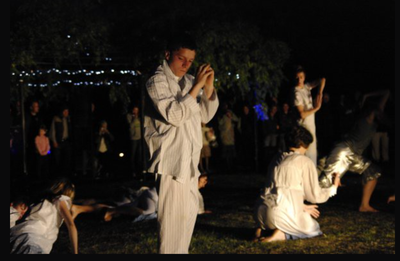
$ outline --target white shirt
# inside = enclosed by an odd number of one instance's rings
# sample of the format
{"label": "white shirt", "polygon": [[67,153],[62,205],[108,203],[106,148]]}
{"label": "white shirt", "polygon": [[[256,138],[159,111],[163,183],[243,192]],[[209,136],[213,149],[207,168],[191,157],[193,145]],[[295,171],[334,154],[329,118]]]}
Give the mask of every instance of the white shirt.
{"label": "white shirt", "polygon": [[[311,91],[312,89],[310,85],[309,84],[305,84],[304,88],[295,87],[295,106],[303,106],[305,111],[309,111],[313,109],[314,109],[313,100]],[[310,127],[314,125],[315,125],[315,114],[312,114],[302,121],[300,123],[305,125],[306,127]]]}
{"label": "white shirt", "polygon": [[52,203],[46,200],[41,204],[37,205],[32,208],[30,216],[26,220],[26,221],[14,227],[11,232],[13,236],[17,236],[23,234],[29,234],[30,238],[34,239],[35,244],[41,247],[41,248],[45,254],[49,254],[51,251],[54,243],[57,239],[60,228],[64,221],[61,215],[60,208],[60,203],[65,202],[70,210],[72,206],[72,202],[70,198],[66,196],[62,196],[56,200]]}
{"label": "white shirt", "polygon": [[312,161],[307,157],[298,153],[293,152],[289,153],[284,153],[271,164],[268,171],[268,176],[266,188],[260,199],[257,214],[257,220],[261,228],[266,229],[278,229],[287,234],[302,238],[317,236],[321,234],[319,225],[308,213],[304,212],[303,206],[305,201],[315,204],[325,203],[331,197],[337,194],[337,188],[334,186],[328,189],[322,189],[319,185],[317,169]]}
{"label": "white shirt", "polygon": [[144,136],[149,148],[150,156],[150,163],[149,172],[163,175],[172,175],[179,183],[184,183],[188,174],[192,177],[199,177],[200,175],[198,168],[203,141],[202,134],[201,123],[208,123],[216,114],[219,104],[218,98],[215,91],[210,100],[203,92],[199,104],[189,93],[194,85],[194,77],[187,74],[181,80],[175,76],[169,67],[168,63],[164,60],[164,64],[158,68],[154,76],[149,79],[147,83],[148,100],[146,108],[146,113],[144,125]]}
{"label": "white shirt", "polygon": [[14,227],[16,224],[16,223],[20,218],[20,214],[17,210],[12,207],[10,207],[10,229]]}

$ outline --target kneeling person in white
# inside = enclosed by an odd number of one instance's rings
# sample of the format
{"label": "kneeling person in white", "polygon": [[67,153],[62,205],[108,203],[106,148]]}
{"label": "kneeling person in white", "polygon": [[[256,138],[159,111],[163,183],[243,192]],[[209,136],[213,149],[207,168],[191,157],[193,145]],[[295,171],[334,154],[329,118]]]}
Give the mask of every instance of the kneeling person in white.
{"label": "kneeling person in white", "polygon": [[[298,127],[291,132],[287,138],[287,144],[290,149],[290,153],[284,153],[271,164],[269,168],[266,187],[257,204],[255,215],[255,219],[258,226],[256,234],[256,239],[264,242],[268,242],[310,238],[322,235],[318,222],[312,218],[320,217],[316,206],[308,206],[304,205],[304,201],[316,204],[325,203],[331,197],[336,195],[340,182],[339,175],[335,179],[335,185],[328,189],[322,189],[319,185],[317,170],[314,163],[309,158],[305,156],[308,146],[312,143],[313,139],[311,133],[303,127]],[[262,230],[273,230],[273,235],[266,238],[261,238],[261,234]]]}

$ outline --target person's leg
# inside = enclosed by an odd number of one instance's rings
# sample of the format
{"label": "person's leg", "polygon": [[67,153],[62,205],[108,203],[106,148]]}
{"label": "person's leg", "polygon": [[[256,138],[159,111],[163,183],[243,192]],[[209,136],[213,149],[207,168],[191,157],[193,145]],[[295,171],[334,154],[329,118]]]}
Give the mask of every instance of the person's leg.
{"label": "person's leg", "polygon": [[109,208],[106,213],[104,217],[104,219],[106,222],[110,222],[114,217],[117,217],[121,215],[125,215],[130,216],[137,217],[143,214],[143,210],[139,208],[127,205],[128,206],[123,206],[115,208]]}
{"label": "person's leg", "polygon": [[389,157],[389,138],[388,133],[384,133],[383,132],[381,141],[382,143],[382,159],[384,163],[385,163],[389,162],[390,158]]}
{"label": "person's leg", "polygon": [[96,212],[100,211],[104,209],[108,209],[113,208],[107,205],[101,204],[97,204],[93,205],[73,205],[71,209],[73,219],[76,219],[80,214],[84,214]]}
{"label": "person's leg", "polygon": [[376,180],[369,181],[365,184],[364,185],[363,190],[362,201],[361,205],[359,209],[360,212],[370,212],[374,213],[378,212],[378,211],[370,206],[370,201],[373,193],[376,187],[378,181],[375,179]]}
{"label": "person's leg", "polygon": [[263,243],[268,243],[282,241],[286,241],[286,234],[281,231],[277,229],[273,232],[272,236],[265,238],[260,241]]}
{"label": "person's leg", "polygon": [[158,223],[159,245],[159,254],[188,254],[190,242],[192,236],[197,216],[198,208],[198,201],[196,196],[192,193],[193,187],[197,187],[197,182],[194,180],[187,180],[186,184],[179,183],[169,175],[162,175],[158,177],[159,187]]}
{"label": "person's leg", "polygon": [[376,162],[380,162],[381,157],[380,153],[380,149],[381,133],[375,133],[372,140],[372,157]]}

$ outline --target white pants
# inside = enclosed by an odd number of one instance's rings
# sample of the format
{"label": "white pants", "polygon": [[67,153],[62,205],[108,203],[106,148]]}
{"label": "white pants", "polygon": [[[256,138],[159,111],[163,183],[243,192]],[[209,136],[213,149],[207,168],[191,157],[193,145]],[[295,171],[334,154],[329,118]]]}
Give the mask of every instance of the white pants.
{"label": "white pants", "polygon": [[374,135],[374,136],[372,140],[372,155],[374,160],[378,162],[382,161],[384,162],[388,162],[389,160],[389,140],[388,133],[379,132]]}
{"label": "white pants", "polygon": [[158,194],[159,192],[158,214],[159,254],[188,254],[191,241],[196,221],[199,208],[198,193],[198,179],[188,177],[186,182],[184,184],[177,182],[171,175],[158,175],[157,182],[159,185]]}

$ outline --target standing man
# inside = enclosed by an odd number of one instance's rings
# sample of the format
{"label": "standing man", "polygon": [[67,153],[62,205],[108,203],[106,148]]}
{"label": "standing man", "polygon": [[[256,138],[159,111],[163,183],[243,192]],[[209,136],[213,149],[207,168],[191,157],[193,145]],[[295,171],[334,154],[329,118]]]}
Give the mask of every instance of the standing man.
{"label": "standing man", "polygon": [[198,195],[198,179],[200,175],[198,168],[202,145],[202,138],[201,123],[208,123],[214,116],[217,111],[219,103],[214,87],[214,71],[208,63],[199,67],[196,78],[187,73],[195,59],[196,53],[196,43],[188,36],[184,34],[171,38],[165,53],[165,60],[152,77],[147,81],[147,92],[149,100],[146,105],[145,130],[145,139],[148,145],[150,154],[150,165],[149,172],[156,173],[157,185],[159,197],[158,216],[159,254],[188,254],[199,207]]}
{"label": "standing man", "polygon": [[131,142],[131,166],[132,176],[135,177],[138,175],[136,174],[142,171],[139,167],[141,160],[141,123],[139,111],[139,107],[135,106],[134,106],[132,110],[132,113],[127,114],[127,121],[129,125],[130,136]]}
{"label": "standing man", "polygon": [[69,109],[66,107],[64,107],[59,115],[54,117],[52,122],[49,137],[52,142],[52,149],[53,147],[56,169],[59,172],[58,175],[63,174],[69,175],[71,171],[71,162],[72,148],[71,141],[72,131],[71,122],[69,114]]}

